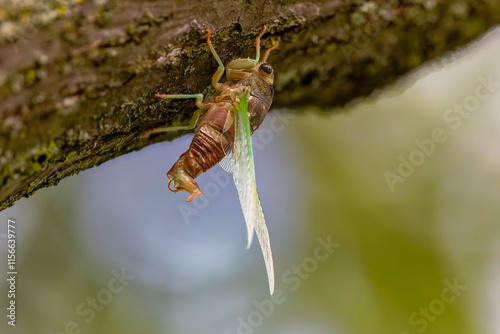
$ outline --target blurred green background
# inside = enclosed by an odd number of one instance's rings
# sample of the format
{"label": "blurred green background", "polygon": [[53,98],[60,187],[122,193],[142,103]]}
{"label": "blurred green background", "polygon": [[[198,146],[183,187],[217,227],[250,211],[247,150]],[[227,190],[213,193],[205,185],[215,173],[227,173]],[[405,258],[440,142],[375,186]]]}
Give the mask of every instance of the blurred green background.
{"label": "blurred green background", "polygon": [[[42,190],[0,213],[0,268],[6,273],[6,218],[17,220],[18,281],[17,290],[17,327],[9,327],[3,314],[0,333],[303,333],[390,334],[437,333],[500,333],[500,148],[500,84],[485,86],[483,80],[500,82],[500,29],[459,53],[433,63],[365,101],[359,101],[326,117],[310,109],[290,114],[275,109],[254,136],[257,183],[271,237],[276,273],[276,295],[270,298],[262,255],[257,241],[245,251],[246,232],[234,185],[219,166],[198,178],[204,196],[190,204],[185,204],[185,193],[175,195],[168,191],[165,173],[181,153],[187,149],[192,135],[169,143],[161,143],[117,159],[62,181],[58,186]],[[0,285],[5,314],[7,287],[4,279]]]}

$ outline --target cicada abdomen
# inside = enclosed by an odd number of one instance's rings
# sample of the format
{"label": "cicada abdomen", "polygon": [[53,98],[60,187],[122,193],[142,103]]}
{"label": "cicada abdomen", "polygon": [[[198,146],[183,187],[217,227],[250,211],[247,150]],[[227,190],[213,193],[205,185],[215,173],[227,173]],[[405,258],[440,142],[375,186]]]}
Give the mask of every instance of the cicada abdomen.
{"label": "cicada abdomen", "polygon": [[[190,194],[185,201],[189,202],[202,194],[197,183],[194,179],[218,163],[226,155],[222,147],[229,147],[232,143],[234,135],[234,129],[230,129],[223,133],[224,125],[229,114],[229,110],[225,106],[214,105],[200,118],[195,130],[195,135],[187,151],[183,153],[167,173],[169,180],[169,189],[174,192],[182,190],[186,191]],[[174,187],[170,188],[170,182],[174,182]]]}

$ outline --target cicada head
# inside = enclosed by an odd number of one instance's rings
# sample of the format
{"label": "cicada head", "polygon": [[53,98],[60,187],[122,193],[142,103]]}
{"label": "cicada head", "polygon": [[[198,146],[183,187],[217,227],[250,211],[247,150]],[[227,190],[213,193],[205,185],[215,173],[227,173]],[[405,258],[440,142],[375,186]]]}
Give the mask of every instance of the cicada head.
{"label": "cicada head", "polygon": [[273,68],[266,62],[270,52],[278,46],[278,41],[274,42],[273,46],[266,51],[262,60],[260,60],[260,39],[266,30],[265,26],[263,31],[256,41],[256,58],[252,59],[248,58],[244,59],[236,59],[231,61],[227,66],[226,74],[229,80],[235,81],[239,81],[247,79],[254,74],[271,85],[273,85],[274,79]]}
{"label": "cicada head", "polygon": [[260,78],[268,83],[268,84],[273,85],[274,80],[274,76],[273,69],[270,64],[263,62],[256,62],[252,59],[235,59],[228,64],[226,74],[229,80],[236,81],[247,80],[251,75],[256,74]]}

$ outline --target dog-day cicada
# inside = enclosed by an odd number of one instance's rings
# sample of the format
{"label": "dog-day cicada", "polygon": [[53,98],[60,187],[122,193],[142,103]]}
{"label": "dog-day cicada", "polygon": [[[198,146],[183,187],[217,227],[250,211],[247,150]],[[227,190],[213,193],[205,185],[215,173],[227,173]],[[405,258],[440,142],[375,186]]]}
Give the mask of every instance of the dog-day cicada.
{"label": "dog-day cicada", "polygon": [[226,69],[210,41],[211,32],[207,29],[207,44],[219,66],[212,78],[212,84],[216,92],[205,101],[203,94],[188,94],[172,95],[156,94],[157,97],[165,99],[186,98],[196,98],[197,110],[188,126],[159,128],[151,130],[142,135],[143,138],[153,133],[159,132],[195,129],[195,135],[188,150],[181,155],[167,174],[169,180],[168,187],[172,192],[185,191],[189,193],[186,201],[192,201],[203,193],[194,179],[218,163],[227,171],[232,173],[238,194],[247,229],[247,248],[251,246],[254,230],[262,250],[268,276],[270,294],[274,292],[274,267],[268,232],[256,187],[251,135],[262,123],[271,105],[274,93],[273,83],[274,79],[273,68],[266,62],[270,52],[278,46],[278,41],[266,51],[262,60],[260,60],[260,40],[266,30],[266,26],[256,40],[256,59],[244,58],[232,60],[227,66],[226,76],[228,80],[224,83],[219,82]]}

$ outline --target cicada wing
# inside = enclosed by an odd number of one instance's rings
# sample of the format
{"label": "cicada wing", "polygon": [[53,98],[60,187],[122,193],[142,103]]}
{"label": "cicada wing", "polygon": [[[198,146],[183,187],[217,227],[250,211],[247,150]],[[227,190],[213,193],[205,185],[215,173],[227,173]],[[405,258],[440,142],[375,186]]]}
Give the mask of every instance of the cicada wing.
{"label": "cicada wing", "polygon": [[265,221],[264,216],[259,197],[257,197],[257,217],[255,225],[255,229],[262,251],[264,259],[269,282],[270,294],[272,295],[274,291],[274,269],[273,260],[268,230]]}
{"label": "cicada wing", "polygon": [[274,274],[272,254],[270,245],[269,236],[265,221],[263,212],[257,192],[256,188],[253,155],[251,137],[251,129],[247,111],[247,102],[248,92],[245,92],[241,99],[239,104],[235,107],[234,117],[235,123],[235,133],[232,162],[233,170],[233,176],[247,228],[247,249],[252,242],[253,230],[255,229],[262,250],[268,276],[270,291],[272,295],[274,288]]}
{"label": "cicada wing", "polygon": [[232,151],[231,151],[227,153],[226,154],[223,158],[219,163],[223,170],[230,174],[233,173],[232,162]]}
{"label": "cicada wing", "polygon": [[219,163],[219,164],[226,172],[231,173],[233,172],[233,160],[234,140],[231,135],[228,134],[228,129],[229,131],[234,122],[234,115],[232,112],[228,112],[228,114],[224,126],[221,137],[221,146],[225,155]]}
{"label": "cicada wing", "polygon": [[234,144],[232,154],[232,165],[233,177],[238,193],[239,198],[247,229],[247,248],[249,248],[253,239],[253,234],[257,212],[257,203],[258,197],[255,184],[255,178],[251,140],[250,133],[250,128],[246,105],[248,92],[245,92],[239,103],[235,105],[234,112],[235,131],[234,138]]}

